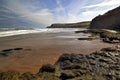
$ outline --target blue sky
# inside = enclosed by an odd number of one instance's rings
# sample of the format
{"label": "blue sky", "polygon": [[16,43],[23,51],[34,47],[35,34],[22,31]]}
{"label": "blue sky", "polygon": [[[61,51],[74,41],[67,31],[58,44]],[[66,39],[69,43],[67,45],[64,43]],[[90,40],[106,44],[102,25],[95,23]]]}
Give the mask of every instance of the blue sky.
{"label": "blue sky", "polygon": [[84,21],[88,21],[93,19],[96,16],[100,14],[103,14],[109,10],[110,10],[120,5],[120,0],[0,0],[0,27],[35,27],[44,27],[48,26],[53,23],[72,23]]}

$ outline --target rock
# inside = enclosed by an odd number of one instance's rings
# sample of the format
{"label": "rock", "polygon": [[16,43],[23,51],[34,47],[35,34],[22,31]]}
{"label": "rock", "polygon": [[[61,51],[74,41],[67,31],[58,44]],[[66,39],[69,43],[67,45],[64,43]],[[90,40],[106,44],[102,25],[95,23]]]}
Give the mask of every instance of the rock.
{"label": "rock", "polygon": [[103,75],[105,76],[107,80],[116,80],[116,78],[114,77],[115,76],[110,73]]}
{"label": "rock", "polygon": [[[120,55],[120,52],[115,48],[103,48],[105,49],[101,49],[101,51],[97,51],[90,54],[85,55],[77,54],[65,54],[61,55],[59,59],[58,60],[55,65],[59,66],[62,71],[68,71],[64,73],[60,73],[63,75],[60,77],[65,77],[67,79],[76,80],[78,77],[78,80],[81,78],[85,78],[85,75],[89,74],[89,75],[93,80],[94,78],[100,80],[95,76],[97,73],[99,77],[100,75],[100,79],[106,80],[110,80],[110,79],[114,80],[119,79],[120,67],[119,68],[120,64],[120,58],[119,60]],[[67,65],[66,63],[67,60]],[[68,72],[71,71],[73,72]],[[69,75],[71,76],[68,76]]]}
{"label": "rock", "polygon": [[120,34],[118,33],[106,32],[104,32],[100,34],[101,39],[105,42],[114,43],[119,43],[120,41]]}
{"label": "rock", "polygon": [[27,73],[23,73],[20,77],[21,80],[33,80],[35,78],[34,75],[29,72],[25,72]]}
{"label": "rock", "polygon": [[20,73],[16,71],[7,71],[5,72],[1,72],[0,75],[0,80],[19,80]]}
{"label": "rock", "polygon": [[109,47],[107,48],[102,48],[101,51],[112,52],[117,51],[117,49],[115,48]]}
{"label": "rock", "polygon": [[89,59],[90,66],[91,65],[96,65],[96,60]]}
{"label": "rock", "polygon": [[12,71],[0,72],[0,80],[119,80],[120,78],[120,52],[118,51],[118,47],[117,50],[114,46],[114,48],[105,48],[100,50],[102,51],[97,51],[90,54],[85,55],[79,54],[65,54],[61,55],[57,62],[53,65],[49,64],[43,65],[37,74],[32,74],[28,72],[24,73],[21,76],[19,72]]}
{"label": "rock", "polygon": [[90,25],[90,29],[113,29],[120,30],[120,7],[118,7],[114,9],[109,11],[103,15],[100,15],[96,17],[92,20]]}
{"label": "rock", "polygon": [[[56,61],[55,65],[60,66],[61,69],[69,68],[70,65],[72,69],[72,65],[74,62],[74,65],[77,65],[77,63],[80,63],[85,62],[85,59],[82,59],[85,57],[81,54],[77,54],[79,55],[73,54],[65,54],[61,55],[57,62]],[[67,62],[67,63],[66,64],[66,62]],[[74,67],[75,67],[76,66],[74,66]]]}
{"label": "rock", "polygon": [[23,48],[14,48],[14,50],[17,50],[15,51],[19,50],[23,50]]}
{"label": "rock", "polygon": [[24,49],[22,48],[14,48],[12,49],[5,49],[1,51],[0,52],[0,57],[7,57],[14,53],[14,51],[19,51]]}
{"label": "rock", "polygon": [[69,70],[66,70],[62,72],[60,78],[63,80],[75,78],[76,76],[73,72]]}
{"label": "rock", "polygon": [[102,62],[109,63],[110,61],[110,59],[100,58],[99,61]]}
{"label": "rock", "polygon": [[14,50],[12,49],[4,49],[6,50],[2,50],[2,52],[10,52]]}
{"label": "rock", "polygon": [[96,37],[90,37],[86,38],[78,38],[78,40],[94,40],[99,38]]}
{"label": "rock", "polygon": [[113,65],[109,67],[113,70],[115,70],[120,71],[120,64],[118,65]]}
{"label": "rock", "polygon": [[45,64],[47,65],[43,65],[39,71],[39,73],[48,72],[55,73],[57,69],[57,67],[53,65],[49,64]]}
{"label": "rock", "polygon": [[60,80],[60,78],[53,73],[45,72],[40,74],[34,79],[32,80]]}
{"label": "rock", "polygon": [[69,69],[67,70],[74,69],[80,69],[81,67],[81,65],[77,64],[74,64],[66,66],[65,67],[61,69],[65,70]]}

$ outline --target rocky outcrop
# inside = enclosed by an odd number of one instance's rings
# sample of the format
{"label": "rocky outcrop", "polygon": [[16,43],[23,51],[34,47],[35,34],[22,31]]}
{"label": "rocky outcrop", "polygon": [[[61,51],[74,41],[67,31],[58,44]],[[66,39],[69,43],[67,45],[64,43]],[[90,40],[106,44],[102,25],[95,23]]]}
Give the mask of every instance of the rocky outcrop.
{"label": "rocky outcrop", "polygon": [[109,11],[103,15],[100,15],[96,17],[91,21],[90,28],[93,29],[119,29],[120,31],[120,7],[118,7],[114,9],[110,11]]}
{"label": "rocky outcrop", "polygon": [[78,40],[90,40],[99,39],[105,42],[110,43],[119,43],[120,41],[120,33],[114,30],[102,29],[88,29],[90,30],[76,31],[74,32],[77,33],[87,33],[88,35],[88,33],[92,35],[87,38],[78,38]]}
{"label": "rocky outcrop", "polygon": [[79,54],[65,54],[61,55],[57,62],[56,61],[55,65],[47,64],[42,66],[38,72],[37,74],[33,74],[29,72],[24,73],[22,74],[16,71],[4,71],[6,72],[0,71],[0,80],[120,80],[120,48],[118,44],[116,47],[114,47],[104,48],[99,51],[97,51],[87,55]]}
{"label": "rocky outcrop", "polygon": [[46,28],[88,28],[90,24],[90,21],[87,21],[83,22],[75,23],[63,24],[53,24],[50,26]]}
{"label": "rocky outcrop", "polygon": [[63,79],[62,80],[72,79],[73,80],[119,80],[120,78],[120,49],[118,48],[104,48],[100,51],[98,51],[87,55],[79,54],[64,54],[60,57],[56,63],[56,65],[58,65],[62,71],[61,76],[59,76]]}
{"label": "rocky outcrop", "polygon": [[25,49],[21,48],[11,48],[9,49],[5,49],[1,51],[0,52],[0,57],[7,57],[11,55],[16,51],[20,51]]}

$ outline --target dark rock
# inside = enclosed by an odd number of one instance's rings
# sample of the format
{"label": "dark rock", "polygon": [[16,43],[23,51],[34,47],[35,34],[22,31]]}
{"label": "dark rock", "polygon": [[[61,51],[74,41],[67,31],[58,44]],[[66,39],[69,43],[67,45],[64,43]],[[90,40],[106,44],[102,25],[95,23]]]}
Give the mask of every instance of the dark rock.
{"label": "dark rock", "polygon": [[14,48],[14,50],[23,50],[23,48]]}
{"label": "dark rock", "polygon": [[88,30],[84,30],[82,31],[75,31],[75,33],[88,33]]}
{"label": "dark rock", "polygon": [[33,80],[35,78],[34,75],[29,72],[25,72],[27,73],[23,73],[19,78],[22,80]]}
{"label": "dark rock", "polygon": [[117,77],[116,80],[120,80],[120,77]]}
{"label": "dark rock", "polygon": [[14,53],[14,51],[19,51],[24,49],[22,48],[15,48],[11,49],[7,49],[0,51],[0,57],[7,57]]}
{"label": "dark rock", "polygon": [[114,9],[109,11],[103,15],[100,15],[96,17],[91,21],[90,28],[93,29],[113,29],[120,30],[120,7],[118,7]]}
{"label": "dark rock", "polygon": [[92,65],[96,65],[96,60],[89,59],[89,64]]}
{"label": "dark rock", "polygon": [[16,71],[7,71],[5,72],[1,72],[0,75],[0,80],[19,80],[20,73]]}
{"label": "dark rock", "polygon": [[2,52],[10,52],[14,50],[12,49],[4,49],[6,50],[2,50]]}
{"label": "dark rock", "polygon": [[111,59],[107,59],[103,58],[101,59],[100,57],[99,61],[102,62],[109,63],[110,61],[109,60]]}
{"label": "dark rock", "polygon": [[67,70],[74,69],[80,69],[81,67],[81,65],[77,64],[74,64],[66,66],[65,67],[61,69],[65,70],[69,69]]}
{"label": "dark rock", "polygon": [[107,74],[103,76],[105,76],[107,80],[116,80],[114,76],[110,73]]}
{"label": "dark rock", "polygon": [[59,77],[54,74],[56,73],[54,73],[45,72],[40,74],[37,76],[38,77],[32,80],[60,80],[60,78]]}
{"label": "dark rock", "polygon": [[109,67],[113,70],[115,70],[120,71],[120,64],[118,65],[113,65]]}
{"label": "dark rock", "polygon": [[35,74],[27,73],[23,73],[21,76],[19,72],[9,71],[4,72],[0,72],[0,80],[119,80],[120,78],[120,51],[119,53],[118,48],[103,48],[105,49],[101,49],[101,51],[97,51],[90,54],[85,55],[79,54],[65,54],[61,55],[57,62],[53,65],[49,64],[43,65],[39,71],[39,73]]}
{"label": "dark rock", "polygon": [[[79,77],[82,78],[82,76],[85,80],[85,75],[89,74],[89,75],[92,79],[94,78],[98,80],[100,80],[96,77],[94,77],[98,74],[100,77],[98,78],[105,80],[116,80],[118,78],[119,80],[120,66],[119,68],[120,64],[120,58],[119,60],[120,55],[120,51],[119,53],[118,49],[114,48],[103,48],[105,49],[101,49],[101,51],[97,51],[93,53],[87,55],[75,54],[63,54],[58,60],[55,65],[59,66],[62,70],[63,72],[67,70],[67,74],[66,72],[64,73],[60,73],[62,74],[61,77],[62,79],[67,78],[65,79],[70,79],[77,80],[75,79]],[[72,71],[72,73],[69,72],[68,74],[68,71]],[[70,76],[68,76],[69,74],[70,73]],[[67,60],[67,65],[66,63]],[[63,77],[65,78],[62,78]]]}
{"label": "dark rock", "polygon": [[53,65],[49,64],[45,64],[47,65],[43,65],[39,71],[39,73],[44,72],[51,72],[52,73],[56,72],[57,67]]}
{"label": "dark rock", "polygon": [[115,48],[110,47],[106,48],[102,48],[101,51],[113,52],[118,50]]}
{"label": "dark rock", "polygon": [[76,76],[72,71],[68,70],[64,71],[60,74],[62,75],[59,77],[63,80],[75,78]]}
{"label": "dark rock", "polygon": [[89,37],[87,38],[78,38],[78,40],[94,40],[99,38],[93,37]]}
{"label": "dark rock", "polygon": [[95,60],[95,57],[91,55],[86,55],[87,60],[88,59],[92,59]]}

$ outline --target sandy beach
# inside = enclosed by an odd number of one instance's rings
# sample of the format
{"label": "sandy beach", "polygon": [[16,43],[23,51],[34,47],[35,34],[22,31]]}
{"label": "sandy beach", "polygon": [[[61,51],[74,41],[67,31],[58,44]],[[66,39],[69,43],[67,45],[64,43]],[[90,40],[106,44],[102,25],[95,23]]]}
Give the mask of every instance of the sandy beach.
{"label": "sandy beach", "polygon": [[85,34],[79,33],[81,34],[76,34],[73,32],[59,32],[57,33],[43,33],[31,34],[19,35],[6,37],[0,38],[0,50],[16,48],[17,47],[23,48],[23,50],[18,51],[14,51],[13,54],[7,57],[1,57],[0,60],[0,70],[6,71],[9,70],[14,70],[22,72],[30,72],[34,73],[38,72],[40,68],[43,64],[48,64],[46,63],[53,64],[56,62],[60,55],[61,55],[64,53],[69,53],[84,54],[88,54],[95,51],[100,50],[101,48],[113,46],[113,44],[105,43],[98,39],[89,41],[87,40],[83,40],[81,41],[76,38],[83,37],[87,37],[91,34]]}

